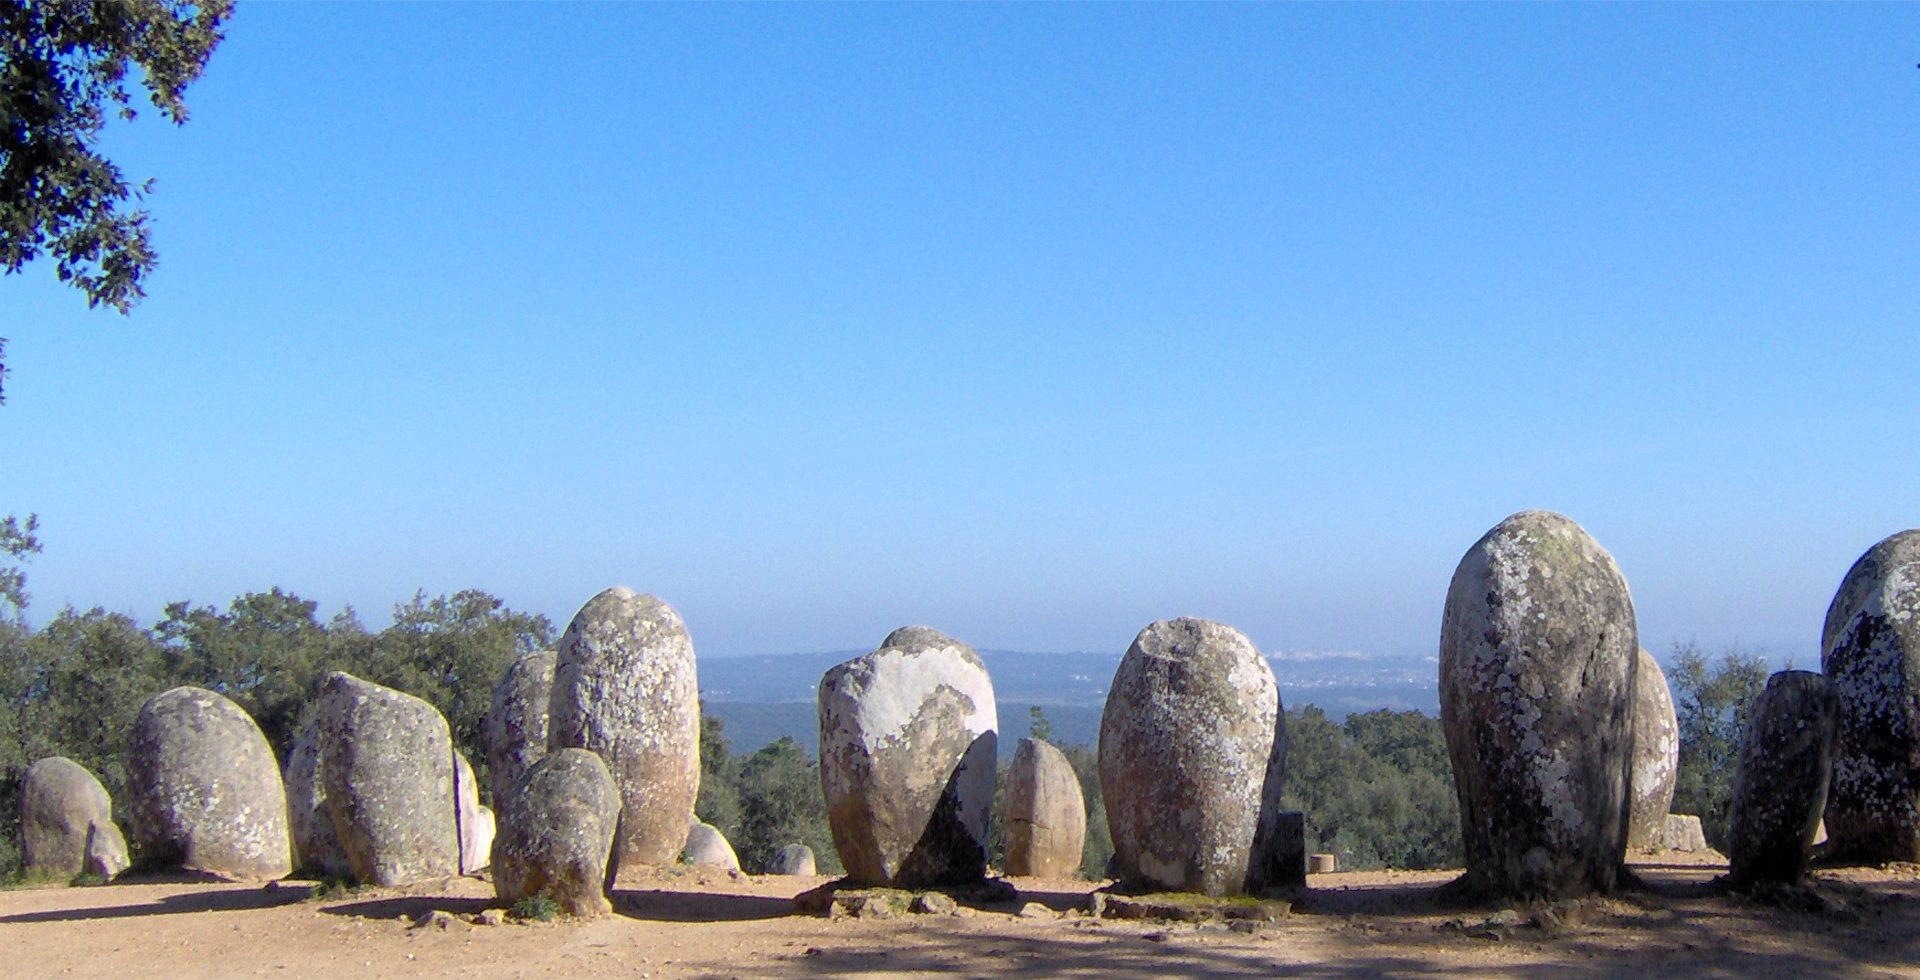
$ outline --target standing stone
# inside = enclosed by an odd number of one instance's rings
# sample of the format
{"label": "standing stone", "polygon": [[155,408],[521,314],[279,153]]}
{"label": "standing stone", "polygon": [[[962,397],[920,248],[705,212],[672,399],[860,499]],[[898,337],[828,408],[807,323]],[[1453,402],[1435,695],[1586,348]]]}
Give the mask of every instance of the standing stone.
{"label": "standing stone", "polygon": [[455,813],[458,831],[459,849],[459,872],[464,875],[473,874],[487,867],[493,838],[496,831],[494,812],[480,804],[476,777],[468,761],[459,750],[455,748],[453,755],[456,806]]}
{"label": "standing stone", "polygon": [[1065,755],[1057,748],[1041,739],[1020,739],[1006,776],[1005,847],[1006,870],[1009,875],[1054,878],[1078,877],[1086,832],[1086,809],[1077,777]]}
{"label": "standing stone", "polygon": [[110,879],[128,866],[126,841],[112,819],[110,795],[89,770],[66,758],[57,756],[40,759],[27,768],[20,787],[20,817],[24,872],[31,877],[49,877],[65,880],[86,872]]}
{"label": "standing stone", "polygon": [[802,876],[814,876],[817,872],[816,858],[812,849],[806,845],[797,843],[786,845],[776,854],[768,873],[779,875]]}
{"label": "standing stone", "polygon": [[317,707],[309,712],[289,755],[284,776],[294,868],[324,878],[347,878],[352,876],[352,869],[344,848],[334,828],[332,815],[326,804],[326,793],[320,770],[321,748],[321,731]]}
{"label": "standing stone", "polygon": [[1152,623],[1138,634],[1117,669],[1103,712],[1099,748],[1100,777],[1115,853],[1111,868],[1123,886],[1222,895],[1261,891],[1292,882],[1293,874],[1281,865],[1281,794],[1287,746],[1282,702],[1270,667],[1247,636],[1228,626],[1198,619],[1184,618]]}
{"label": "standing stone", "polygon": [[1849,570],[1829,608],[1824,624],[1822,670],[1831,680],[1841,702],[1839,744],[1825,818],[1832,854],[1839,858],[1862,861],[1920,861],[1920,529],[1897,533],[1873,546]]}
{"label": "standing stone", "polygon": [[1729,814],[1729,883],[1735,890],[1746,890],[1761,882],[1798,885],[1805,875],[1817,827],[1826,803],[1841,708],[1828,679],[1813,672],[1790,670],[1773,674],[1754,706],[1742,739]]}
{"label": "standing stone", "polygon": [[276,879],[292,871],[285,794],[278,765],[270,746],[251,717],[236,704],[215,692],[193,687],[177,687],[150,698],[140,710],[129,738],[127,777],[132,829],[142,856],[159,864],[235,878]]}
{"label": "standing stone", "polygon": [[981,660],[969,646],[927,627],[913,626],[894,630],[876,651],[829,669],[818,692],[822,785],[835,846],[850,879],[857,883],[904,887],[976,881],[983,877],[996,767],[997,709],[991,681]]}
{"label": "standing stone", "polygon": [[1443,618],[1439,670],[1441,717],[1458,793],[1467,870],[1461,885],[1476,895],[1511,899],[1570,898],[1614,888],[1624,862],[1632,759],[1632,691],[1638,649],[1636,623],[1627,585],[1611,556],[1574,522],[1558,514],[1529,510],[1508,518],[1487,533],[1462,557],[1450,584]]}
{"label": "standing stone", "polygon": [[740,868],[736,853],[722,833],[717,828],[696,819],[691,825],[684,847],[684,854],[688,864],[695,867],[737,872]]}
{"label": "standing stone", "polygon": [[605,893],[614,873],[614,840],[622,806],[619,788],[606,765],[595,753],[578,749],[558,749],[546,755],[531,767],[503,809],[500,832],[495,841],[491,863],[497,899],[506,904],[541,895],[551,899],[570,915],[584,917],[603,914],[612,909]]}
{"label": "standing stone", "polygon": [[1653,849],[1662,846],[1667,818],[1676,787],[1679,746],[1677,719],[1668,684],[1658,663],[1643,649],[1638,651],[1633,691],[1633,753],[1627,845],[1632,848]]}
{"label": "standing stone", "polygon": [[595,596],[575,615],[558,647],[550,705],[549,748],[585,748],[602,756],[620,788],[623,801],[618,861],[661,866],[674,864],[685,841],[700,781],[698,692],[693,645],[678,613],[660,599],[617,586]]}
{"label": "standing stone", "polygon": [[448,725],[438,710],[424,700],[336,671],[323,680],[318,709],[321,728],[321,773],[327,808],[356,880],[385,887],[459,874],[460,837],[457,823],[453,750]]}
{"label": "standing stone", "polygon": [[1667,849],[1685,852],[1704,852],[1709,849],[1701,820],[1697,815],[1669,814],[1662,837],[1661,845]]}
{"label": "standing stone", "polygon": [[539,651],[522,656],[509,666],[493,693],[490,709],[485,722],[493,805],[496,811],[503,811],[510,795],[524,773],[547,752],[549,737],[549,709],[556,656],[553,651]]}

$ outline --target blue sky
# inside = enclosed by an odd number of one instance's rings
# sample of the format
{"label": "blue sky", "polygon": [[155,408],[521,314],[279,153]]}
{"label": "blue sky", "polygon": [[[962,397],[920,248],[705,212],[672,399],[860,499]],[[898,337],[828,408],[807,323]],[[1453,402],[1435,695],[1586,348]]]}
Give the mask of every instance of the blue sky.
{"label": "blue sky", "polygon": [[1916,522],[1920,244],[1920,6],[748,6],[242,5],[177,131],[151,117],[110,130],[107,148],[133,178],[150,177],[160,268],[132,317],[91,311],[42,264],[0,281],[0,326],[12,371],[0,423],[0,513],[40,513],[47,550],[28,567],[36,622],[68,603],[155,618],[171,599],[216,604],[275,584],[377,623],[415,591],[479,587],[563,623],[592,593],[617,582],[657,593],[681,609],[704,656],[870,647],[896,625],[926,622],[985,648],[1119,650],[1151,619],[1194,614],[1238,625],[1266,650],[1430,651],[1454,563],[1488,526],[1533,506],[1571,515],[1616,556],[1633,588],[1645,647],[1663,653],[1676,639],[1812,650],[1833,588],[1864,548]]}

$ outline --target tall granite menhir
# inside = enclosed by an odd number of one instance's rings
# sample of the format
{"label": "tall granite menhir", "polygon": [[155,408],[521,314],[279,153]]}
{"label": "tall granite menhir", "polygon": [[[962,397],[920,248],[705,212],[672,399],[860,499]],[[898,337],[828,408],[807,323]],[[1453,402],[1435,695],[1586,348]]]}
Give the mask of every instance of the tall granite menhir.
{"label": "tall granite menhir", "polygon": [[239,878],[275,879],[292,871],[285,793],[275,755],[253,719],[240,706],[212,691],[183,685],[154,696],[143,705],[130,733],[126,771],[132,832],[142,857],[157,864]]}
{"label": "tall granite menhir", "polygon": [[356,881],[390,887],[460,873],[461,840],[458,822],[454,752],[448,725],[439,711],[422,699],[336,671],[323,680],[315,710],[319,742],[319,787],[337,839]]}
{"label": "tall granite menhir", "polygon": [[1807,671],[1788,670],[1773,674],[1752,707],[1741,743],[1729,811],[1729,886],[1743,891],[1764,883],[1798,885],[1804,877],[1829,786],[1839,709],[1829,678]]}
{"label": "tall granite menhir", "polygon": [[1103,713],[1099,744],[1099,770],[1118,878],[1128,887],[1225,895],[1301,884],[1303,855],[1284,831],[1300,827],[1283,819],[1280,802],[1287,748],[1283,708],[1273,673],[1250,639],[1231,627],[1195,618],[1155,622],[1140,632],[1117,668]]}
{"label": "tall granite menhir", "polygon": [[1832,855],[1845,860],[1920,862],[1920,530],[1907,530],[1886,538],[1867,551],[1849,570],[1832,601],[1824,623],[1822,666],[1840,700],[1839,739],[1825,817]]}
{"label": "tall granite menhir", "polygon": [[549,707],[549,749],[583,748],[601,756],[618,786],[623,803],[616,846],[616,864],[671,865],[677,858],[688,834],[700,780],[698,691],[693,645],[679,614],[664,601],[620,586],[599,593],[577,612],[558,646]]}
{"label": "tall granite menhir", "polygon": [[969,646],[924,626],[894,630],[876,651],[834,667],[823,676],[818,693],[821,779],[833,840],[849,878],[858,883],[909,887],[977,881],[984,877],[988,826],[993,801],[997,748],[997,704],[985,666]]}
{"label": "tall granite menhir", "polygon": [[1529,510],[1509,517],[1487,533],[1462,557],[1450,584],[1443,617],[1439,671],[1440,709],[1460,806],[1467,871],[1461,885],[1478,896],[1516,899],[1567,898],[1614,888],[1624,862],[1632,755],[1631,707],[1638,646],[1636,624],[1627,585],[1611,556],[1574,522],[1559,514]]}
{"label": "tall granite menhir", "polygon": [[1628,839],[1628,847],[1648,849],[1672,845],[1665,842],[1665,829],[1677,783],[1679,742],[1677,717],[1667,680],[1657,662],[1644,649],[1637,652],[1632,715],[1633,738]]}

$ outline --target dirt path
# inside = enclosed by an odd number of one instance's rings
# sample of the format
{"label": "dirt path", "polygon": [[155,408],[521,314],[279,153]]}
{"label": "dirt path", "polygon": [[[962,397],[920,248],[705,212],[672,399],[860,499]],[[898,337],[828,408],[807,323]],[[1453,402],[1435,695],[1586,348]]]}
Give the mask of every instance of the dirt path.
{"label": "dirt path", "polygon": [[470,916],[491,903],[490,885],[470,878],[404,891],[367,891],[316,901],[305,883],[260,886],[171,882],[0,891],[0,972],[10,976],[405,977],[890,977],[929,974],[1047,978],[1146,977],[1580,976],[1729,977],[1920,976],[1920,866],[1822,871],[1811,894],[1762,903],[1719,895],[1709,882],[1725,866],[1657,858],[1636,866],[1646,887],[1572,907],[1533,925],[1533,910],[1518,910],[1519,925],[1487,924],[1497,910],[1439,908],[1433,894],[1448,872],[1388,872],[1315,876],[1292,916],[1247,935],[1222,926],[1097,920],[1079,914],[1093,885],[1016,879],[1023,897],[1058,911],[1045,917],[1019,917],[1014,906],[880,920],[795,915],[790,898],[826,879],[667,874],[625,881],[615,895],[620,914],[596,921],[546,924],[415,926],[415,918],[434,909]]}

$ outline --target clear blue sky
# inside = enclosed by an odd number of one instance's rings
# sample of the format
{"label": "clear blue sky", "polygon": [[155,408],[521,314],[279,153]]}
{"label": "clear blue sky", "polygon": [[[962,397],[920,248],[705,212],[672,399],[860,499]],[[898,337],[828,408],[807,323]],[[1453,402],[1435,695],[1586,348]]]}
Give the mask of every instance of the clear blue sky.
{"label": "clear blue sky", "polygon": [[152,117],[110,130],[109,150],[132,178],[150,177],[160,268],[133,317],[92,311],[42,263],[0,282],[0,326],[13,372],[0,413],[0,513],[40,513],[47,550],[29,566],[35,623],[69,603],[156,618],[167,600],[212,604],[277,585],[380,624],[412,592],[480,588],[562,623],[593,593],[616,582],[660,594],[683,611],[703,656],[872,647],[893,627],[920,621],[991,648],[1120,650],[1151,619],[1195,614],[1236,624],[1267,650],[1431,651],[1449,576],[1463,551],[1507,513],[1539,506],[1572,515],[1615,555],[1632,585],[1645,647],[1663,653],[1675,639],[1813,648],[1832,589],[1864,548],[1920,519],[1920,6],[756,6],[242,5],[177,131]]}

